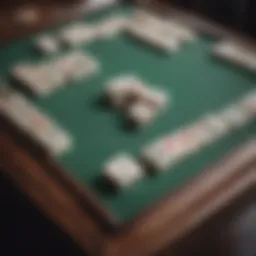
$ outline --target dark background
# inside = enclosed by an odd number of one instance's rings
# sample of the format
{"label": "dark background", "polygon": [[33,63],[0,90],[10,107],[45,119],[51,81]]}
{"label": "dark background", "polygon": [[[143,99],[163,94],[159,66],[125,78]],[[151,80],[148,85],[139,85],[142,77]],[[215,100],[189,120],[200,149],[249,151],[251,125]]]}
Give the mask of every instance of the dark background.
{"label": "dark background", "polygon": [[57,227],[40,212],[33,205],[14,185],[7,177],[3,175],[0,170],[0,255],[3,256],[15,255],[38,256],[86,256],[82,252],[71,240],[68,236]]}
{"label": "dark background", "polygon": [[200,14],[216,21],[227,26],[234,27],[242,30],[251,35],[256,36],[256,0],[161,0],[166,1],[174,4],[180,7],[188,9],[196,12]]}

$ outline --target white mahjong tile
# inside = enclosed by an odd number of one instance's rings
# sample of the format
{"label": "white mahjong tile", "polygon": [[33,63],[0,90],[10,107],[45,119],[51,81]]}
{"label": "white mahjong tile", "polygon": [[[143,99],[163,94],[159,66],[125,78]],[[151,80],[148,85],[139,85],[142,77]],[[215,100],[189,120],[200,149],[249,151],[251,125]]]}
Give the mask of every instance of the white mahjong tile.
{"label": "white mahjong tile", "polygon": [[88,0],[86,3],[86,10],[89,12],[96,12],[107,8],[117,3],[117,0]]}
{"label": "white mahjong tile", "polygon": [[[73,76],[74,79],[79,79],[84,78],[88,76],[89,76],[90,72],[89,73],[89,68],[91,69],[91,67],[86,66],[88,65],[76,65],[76,68],[74,69]],[[91,73],[92,75],[93,73],[90,69]]]}
{"label": "white mahjong tile", "polygon": [[108,97],[112,105],[116,107],[123,107],[127,102],[127,95],[129,94],[130,90],[129,86],[122,86],[122,84],[108,84],[107,88],[106,89],[106,94]]}
{"label": "white mahjong tile", "polygon": [[186,41],[181,35],[172,30],[169,26],[168,22],[162,22],[161,26],[159,27],[153,27],[153,25],[150,29],[151,34],[149,35],[154,39],[155,36],[157,39],[156,43],[160,44],[159,45],[159,47],[165,47],[166,49],[167,50],[171,52],[177,52],[180,48],[183,42]]}
{"label": "white mahjong tile", "polygon": [[97,73],[99,71],[100,67],[99,63],[95,61],[92,61],[88,63],[88,66],[86,75],[89,76],[90,76]]}
{"label": "white mahjong tile", "polygon": [[31,116],[31,123],[36,131],[47,129],[51,124],[52,122],[52,120],[48,118],[49,117],[40,112],[35,110],[35,111],[31,112],[33,111],[29,112],[34,114],[30,114]]}
{"label": "white mahjong tile", "polygon": [[146,30],[145,29],[144,27],[140,28],[139,26],[132,26],[134,27],[129,27],[128,30],[132,35],[138,38],[146,43],[159,49],[167,53],[174,52],[175,52],[180,48],[180,44],[179,40],[175,39],[166,38],[166,36],[164,33],[160,34],[156,28],[154,32]]}
{"label": "white mahjong tile", "polygon": [[66,36],[76,36],[76,32],[77,34],[81,29],[83,26],[83,24],[77,23],[78,24],[73,24],[68,26],[64,28],[60,31],[59,36],[61,39],[65,39]]}
{"label": "white mahjong tile", "polygon": [[55,70],[62,75],[64,81],[67,82],[72,77],[74,70],[74,66],[72,58],[72,56],[68,55],[67,55],[60,57],[53,65]]}
{"label": "white mahjong tile", "polygon": [[69,64],[70,63],[75,66],[76,65],[80,65],[78,64],[82,65],[86,63],[88,57],[81,51],[74,51],[70,53],[66,56],[69,60]]}
{"label": "white mahjong tile", "polygon": [[29,133],[30,133],[31,129],[31,126],[29,118],[26,112],[26,109],[17,109],[15,112],[14,110],[9,112],[9,116],[16,124],[17,125],[25,131]]}
{"label": "white mahjong tile", "polygon": [[246,111],[245,109],[238,105],[233,105],[227,108],[222,111],[222,117],[229,123],[232,128],[238,128],[245,125],[249,122],[250,118],[250,116]]}
{"label": "white mahjong tile", "polygon": [[24,98],[19,94],[15,93],[15,91],[13,90],[9,90],[9,93],[6,89],[5,93],[6,92],[3,96],[1,94],[1,106],[5,109],[10,109],[10,111],[13,107],[15,110],[15,108],[20,106],[25,105],[25,98]]}
{"label": "white mahjong tile", "polygon": [[183,24],[180,23],[176,21],[172,21],[172,20],[166,23],[167,30],[170,31],[168,32],[177,38],[178,39],[182,41],[191,41],[195,39],[196,37],[196,33],[191,29],[187,27]]}
{"label": "white mahjong tile", "polygon": [[54,122],[46,115],[37,109],[33,104],[26,100],[22,95],[11,90],[11,91],[8,95],[4,100],[0,96],[0,105],[1,109],[7,117],[9,117],[12,121],[45,147],[54,154],[59,154],[67,150],[71,147],[72,141],[69,135],[64,131],[56,126]]}
{"label": "white mahjong tile", "polygon": [[1,107],[2,110],[7,117],[8,117],[15,123],[22,128],[26,128],[27,124],[27,115],[26,111],[27,107],[25,103],[24,103],[17,97],[18,98],[14,97],[8,99]]}
{"label": "white mahjong tile", "polygon": [[46,68],[42,65],[43,66],[18,65],[13,69],[12,73],[16,80],[18,80],[22,85],[26,87],[33,92],[39,95],[46,95],[50,93],[51,91],[51,85],[49,82],[49,76],[45,69]]}
{"label": "white mahjong tile", "polygon": [[61,40],[66,44],[70,46],[75,46],[80,44],[81,42],[79,34],[73,33],[71,35],[71,32],[64,31],[61,35]]}
{"label": "white mahjong tile", "polygon": [[229,58],[234,58],[237,54],[236,50],[235,49],[232,44],[231,44],[227,41],[223,41],[219,43],[218,43],[215,45],[213,50],[215,54],[216,54],[220,57]]}
{"label": "white mahjong tile", "polygon": [[163,146],[166,152],[171,155],[175,157],[177,156],[178,157],[183,156],[187,154],[187,145],[189,141],[189,137],[188,139],[186,132],[185,134],[182,129],[176,133],[170,135],[165,138]]}
{"label": "white mahjong tile", "polygon": [[139,80],[136,76],[130,75],[122,75],[117,77],[116,77],[112,79],[111,79],[109,83],[114,84],[129,85],[135,83],[137,84],[139,81]]}
{"label": "white mahjong tile", "polygon": [[90,25],[85,25],[87,26],[84,26],[80,33],[81,33],[81,42],[84,43],[89,43],[95,40],[97,36],[96,32],[96,28],[94,26]]}
{"label": "white mahjong tile", "polygon": [[64,56],[57,60],[54,66],[57,73],[61,74],[61,76],[62,80],[67,82],[68,80],[79,78],[91,76],[99,70],[99,66],[98,62],[94,58],[79,51],[75,51]]}
{"label": "white mahjong tile", "polygon": [[145,162],[146,162],[157,171],[164,171],[171,167],[171,166],[175,164],[188,154],[187,148],[186,145],[186,137],[181,133],[176,133],[178,134],[173,134],[169,136],[165,136],[161,138],[154,143],[144,149],[142,153],[142,157]]}
{"label": "white mahjong tile", "polygon": [[30,65],[26,64],[19,64],[13,68],[11,72],[13,77],[18,81],[21,82],[23,82],[26,78],[28,76],[34,72],[34,67]]}
{"label": "white mahjong tile", "polygon": [[195,152],[199,150],[203,147],[210,143],[212,138],[211,137],[209,131],[208,131],[206,123],[201,121],[199,121],[185,128],[181,131],[184,135],[184,138],[187,150],[191,152],[191,153]]}
{"label": "white mahjong tile", "polygon": [[93,41],[96,37],[95,27],[94,29],[94,27],[90,25],[80,24],[76,24],[66,28],[61,32],[60,37],[64,42],[72,46],[74,46],[85,43],[89,43]]}
{"label": "white mahjong tile", "polygon": [[57,155],[61,154],[70,149],[72,145],[72,141],[69,135],[65,132],[59,128],[53,123],[50,124],[50,125],[39,131],[34,131],[33,134],[36,140],[51,153],[55,155]]}
{"label": "white mahjong tile", "polygon": [[134,28],[136,33],[139,35],[146,41],[150,44],[163,50],[169,52],[175,52],[179,50],[181,45],[181,40],[176,36],[172,33],[170,31],[166,25],[166,22],[162,21],[160,22],[155,22],[150,25],[148,30],[145,30],[145,26],[139,27],[135,25],[136,27]]}
{"label": "white mahjong tile", "polygon": [[27,107],[29,103],[28,102],[26,98],[21,94],[17,92],[14,92],[13,90],[13,94],[9,96],[8,102],[10,105],[14,105],[14,103],[17,108],[23,108]]}
{"label": "white mahjong tile", "polygon": [[127,101],[135,97],[136,98],[138,93],[144,85],[141,83],[139,79],[133,76],[121,76],[111,80],[107,83],[106,93],[110,100],[113,105],[117,107],[123,107],[126,105]]}
{"label": "white mahjong tile", "polygon": [[254,91],[253,91],[242,100],[242,106],[246,111],[247,109],[248,113],[254,116],[256,115],[256,92]]}
{"label": "white mahjong tile", "polygon": [[23,114],[22,112],[23,120],[23,125],[28,133],[32,134],[34,133],[38,133],[43,129],[45,129],[46,125],[46,121],[42,120],[44,119],[44,117],[36,108],[33,104],[28,104],[26,108],[23,108]]}
{"label": "white mahjong tile", "polygon": [[64,131],[57,127],[52,131],[52,133],[50,137],[52,137],[52,149],[53,153],[58,154],[60,154],[69,150],[71,150],[70,149],[72,145],[72,140],[70,136]]}
{"label": "white mahjong tile", "polygon": [[42,35],[44,36],[40,36],[36,41],[36,44],[39,50],[43,52],[44,53],[48,54],[52,54],[57,52],[59,47],[57,40],[57,39],[51,36],[46,35]]}
{"label": "white mahjong tile", "polygon": [[66,82],[66,80],[67,79],[66,76],[67,76],[66,73],[66,69],[67,69],[65,61],[64,62],[63,57],[62,57],[60,58],[59,58],[53,63],[52,64],[53,67],[55,72],[60,73],[64,78]]}
{"label": "white mahjong tile", "polygon": [[218,56],[222,58],[226,59],[234,63],[242,66],[250,70],[255,71],[256,71],[256,62],[255,58],[256,56],[254,52],[248,49],[244,46],[236,42],[226,41],[225,41],[218,43],[214,48],[214,53]]}
{"label": "white mahjong tile", "polygon": [[111,181],[114,185],[119,187],[122,188],[128,187],[143,177],[144,173],[142,168],[136,160],[128,154],[122,153],[109,160],[105,165],[103,169],[103,176],[107,179]]}
{"label": "white mahjong tile", "polygon": [[32,91],[36,94],[40,96],[46,96],[50,94],[53,90],[53,86],[54,87],[50,80],[47,78],[43,78],[35,76],[32,76],[27,78],[26,83]]}
{"label": "white mahjong tile", "polygon": [[98,72],[99,68],[99,64],[97,60],[90,56],[84,55],[83,55],[76,59],[74,75],[75,78],[88,77]]}
{"label": "white mahjong tile", "polygon": [[66,55],[57,60],[54,65],[55,67],[56,72],[59,72],[63,78],[63,81],[68,82],[71,78],[72,80],[73,76],[75,69],[73,61],[72,56]]}
{"label": "white mahjong tile", "polygon": [[166,165],[166,153],[165,155],[161,146],[160,142],[155,142],[155,143],[150,145],[143,150],[141,154],[141,157],[142,159],[149,167],[154,169],[154,171],[161,171],[166,169],[167,168]]}
{"label": "white mahjong tile", "polygon": [[215,138],[216,140],[225,135],[229,132],[231,128],[230,125],[227,120],[226,120],[219,114],[207,115],[204,120],[205,121],[208,127],[208,132],[209,130],[210,135],[212,135],[213,139]]}
{"label": "white mahjong tile", "polygon": [[142,95],[141,96],[141,100],[146,102],[148,104],[153,108],[157,110],[159,110],[163,109],[167,106],[168,102],[168,98],[167,94],[163,91],[150,88],[146,88],[146,90],[144,90]]}
{"label": "white mahjong tile", "polygon": [[48,82],[51,86],[52,92],[53,92],[57,89],[64,86],[65,85],[67,81],[66,80],[66,76],[65,78],[64,72],[58,72],[58,70],[54,62],[53,64],[49,64],[48,81]]}
{"label": "white mahjong tile", "polygon": [[153,121],[156,115],[156,110],[143,102],[134,102],[128,107],[128,111],[127,113],[129,120],[133,121],[137,126],[143,126],[147,125]]}
{"label": "white mahjong tile", "polygon": [[27,131],[29,130],[31,126],[30,117],[30,110],[31,106],[27,100],[21,95],[17,93],[14,92],[5,102],[5,104],[1,106],[6,116],[7,116],[21,128],[22,128]]}
{"label": "white mahjong tile", "polygon": [[37,79],[40,79],[41,83],[42,83],[46,84],[44,85],[47,90],[51,91],[55,90],[55,86],[56,87],[63,82],[63,78],[59,75],[61,74],[55,74],[58,72],[56,72],[54,64],[51,62],[50,63],[42,64],[37,67],[36,71],[37,75]]}
{"label": "white mahjong tile", "polygon": [[100,38],[108,38],[112,37],[121,31],[125,26],[127,22],[127,18],[126,18],[123,16],[113,16],[99,23],[97,27],[97,33]]}
{"label": "white mahjong tile", "polygon": [[138,9],[136,10],[135,10],[133,14],[132,19],[136,21],[136,23],[145,23],[145,24],[154,22],[159,21],[160,21],[159,17],[157,17],[154,13],[144,9]]}
{"label": "white mahjong tile", "polygon": [[118,84],[122,85],[124,87],[129,87],[129,96],[132,97],[138,97],[138,94],[144,89],[145,85],[139,78],[133,75],[125,75],[120,77],[115,80],[115,83]]}

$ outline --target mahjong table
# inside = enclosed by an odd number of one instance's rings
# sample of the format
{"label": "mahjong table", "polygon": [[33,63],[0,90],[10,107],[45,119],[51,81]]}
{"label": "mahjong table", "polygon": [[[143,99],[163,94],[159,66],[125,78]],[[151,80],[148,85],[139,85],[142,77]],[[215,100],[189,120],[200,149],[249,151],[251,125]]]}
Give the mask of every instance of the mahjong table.
{"label": "mahjong table", "polygon": [[[174,132],[198,120],[207,113],[217,111],[240,99],[244,95],[255,89],[256,75],[251,72],[216,58],[212,54],[212,47],[215,42],[229,32],[200,20],[201,30],[197,40],[184,45],[176,54],[165,55],[135,40],[130,40],[125,33],[121,33],[110,39],[80,46],[80,50],[88,52],[101,62],[101,71],[86,81],[81,80],[73,82],[46,97],[40,97],[21,91],[34,105],[50,116],[71,134],[73,139],[72,149],[62,155],[52,156],[13,124],[5,116],[1,115],[1,162],[3,169],[41,210],[68,233],[89,255],[141,255],[151,255],[174,243],[247,190],[255,186],[256,154],[256,122],[255,118],[248,124],[229,133],[220,140],[215,141],[202,150],[196,152],[164,172],[150,173],[134,184],[124,189],[114,190],[102,179],[102,166],[107,159],[116,153],[125,151],[137,158],[143,147],[165,133]],[[101,98],[105,86],[104,81],[119,74],[132,72],[138,74],[146,81],[161,86],[172,98],[172,103],[149,125],[139,130],[130,129],[119,111],[113,111]],[[33,44],[35,36],[45,33],[56,35],[61,28],[75,22],[94,22],[117,13],[129,14],[138,6],[122,3],[84,14],[77,9],[69,15],[61,14],[57,24],[56,19],[41,26],[39,32],[32,28],[33,33],[24,35],[19,32],[19,39],[3,44],[0,50],[0,76],[11,88],[19,90],[12,82],[9,71],[17,63],[27,61],[38,62],[46,58],[36,51]],[[65,53],[65,47],[59,54]],[[205,34],[203,25],[207,26]]]}

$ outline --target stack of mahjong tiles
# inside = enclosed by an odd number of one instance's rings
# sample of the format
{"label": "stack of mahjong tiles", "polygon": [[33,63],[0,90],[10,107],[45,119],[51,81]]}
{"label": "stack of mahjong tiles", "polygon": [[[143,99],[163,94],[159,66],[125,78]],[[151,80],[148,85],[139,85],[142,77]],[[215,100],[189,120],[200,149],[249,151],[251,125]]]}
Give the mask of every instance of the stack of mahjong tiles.
{"label": "stack of mahjong tiles", "polygon": [[70,149],[72,145],[72,140],[68,133],[62,129],[50,118],[39,110],[21,94],[5,86],[6,87],[1,87],[0,96],[0,109],[3,114],[13,123],[47,150],[50,154],[57,155],[61,154]]}
{"label": "stack of mahjong tiles", "polygon": [[112,15],[96,23],[75,23],[67,26],[54,36],[45,34],[40,36],[36,38],[35,43],[36,48],[42,53],[47,55],[54,54],[58,53],[59,49],[63,46],[76,47],[89,44],[98,40],[108,39],[112,38],[119,33],[124,29],[127,23],[128,19],[124,15],[120,14],[115,14],[117,15]]}
{"label": "stack of mahjong tiles", "polygon": [[46,62],[39,64],[19,64],[13,68],[12,73],[13,78],[20,84],[31,91],[35,94],[39,96],[45,96],[51,94],[59,88],[77,79],[88,78],[95,74],[99,69],[99,63],[91,56],[82,52],[78,51],[74,51],[51,61]]}
{"label": "stack of mahjong tiles", "polygon": [[132,184],[141,179],[145,176],[145,173],[143,168],[137,160],[132,156],[127,153],[119,153],[119,154],[111,158],[103,167],[103,173],[104,179],[116,188],[126,188],[131,186]]}
{"label": "stack of mahjong tiles", "polygon": [[168,102],[168,97],[163,91],[153,88],[144,82],[139,78],[135,76],[131,75],[124,75],[113,79],[108,82],[106,90],[106,95],[113,106],[123,110],[128,119],[140,127],[149,124],[156,117],[159,112],[165,108]]}
{"label": "stack of mahjong tiles", "polygon": [[67,27],[62,30],[59,36],[61,41],[66,44],[72,47],[93,42],[97,40],[112,38],[124,29],[127,21],[126,17],[122,15],[115,15],[108,17],[101,21],[97,23],[88,24],[78,23]]}
{"label": "stack of mahjong tiles", "polygon": [[185,25],[180,23],[180,22],[162,17],[148,11],[142,10],[137,10],[133,16],[130,22],[127,26],[127,32],[132,36],[166,53],[177,52],[184,43],[195,40],[196,34],[192,29]]}
{"label": "stack of mahjong tiles", "polygon": [[74,24],[67,27],[62,30],[59,35],[60,41],[64,43],[64,44],[72,47],[84,44],[90,43],[96,40],[97,39],[96,35],[97,37],[95,26],[87,24],[79,23],[75,24]]}
{"label": "stack of mahjong tiles", "polygon": [[124,30],[127,25],[128,19],[128,18],[122,15],[113,15],[101,21],[97,24],[96,25],[96,29],[97,37],[100,39],[108,39],[112,38]]}
{"label": "stack of mahjong tiles", "polygon": [[256,53],[255,48],[253,49],[245,44],[240,43],[232,40],[223,40],[214,45],[213,50],[213,54],[217,57],[234,64],[240,66],[253,72],[256,72]]}
{"label": "stack of mahjong tiles", "polygon": [[157,172],[166,171],[174,165],[180,162],[190,155],[197,153],[205,147],[219,140],[229,133],[235,130],[243,127],[256,119],[256,91],[253,91],[240,100],[235,103],[216,113],[206,115],[202,119],[195,123],[176,132],[168,134],[158,139],[153,143],[143,149],[140,157],[140,161],[136,160],[134,157],[127,153],[120,153],[112,157],[103,167],[103,178],[105,179],[117,188],[128,188],[144,177],[149,170]]}
{"label": "stack of mahjong tiles", "polygon": [[60,47],[59,42],[56,37],[55,37],[48,35],[43,35],[39,37],[35,40],[36,47],[41,53],[46,54],[56,54],[59,50]]}
{"label": "stack of mahjong tiles", "polygon": [[247,125],[251,121],[255,120],[256,114],[256,91],[254,91],[247,95],[237,102],[217,113],[207,115],[197,122],[188,127],[186,127],[177,132],[162,137],[144,149],[141,157],[144,163],[150,168],[157,171],[166,170],[175,164],[181,161],[186,157],[197,152],[207,146],[219,140],[229,133],[237,129]]}

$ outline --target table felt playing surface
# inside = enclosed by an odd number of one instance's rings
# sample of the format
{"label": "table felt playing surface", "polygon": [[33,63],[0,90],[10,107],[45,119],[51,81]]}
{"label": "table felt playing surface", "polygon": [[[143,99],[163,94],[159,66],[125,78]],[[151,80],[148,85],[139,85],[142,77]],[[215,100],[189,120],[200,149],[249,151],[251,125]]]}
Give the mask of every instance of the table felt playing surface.
{"label": "table felt playing surface", "polygon": [[[101,71],[96,75],[88,80],[76,81],[44,98],[38,98],[27,95],[32,101],[54,119],[74,137],[74,148],[56,160],[65,167],[70,175],[81,184],[86,184],[113,213],[122,221],[129,220],[167,194],[172,192],[179,188],[192,178],[201,174],[204,169],[219,160],[228,152],[254,136],[256,132],[256,122],[254,121],[249,125],[233,132],[200,152],[193,155],[165,172],[153,175],[147,175],[141,180],[127,189],[114,192],[101,181],[102,165],[111,157],[120,152],[128,152],[138,159],[141,149],[161,136],[168,133],[176,131],[182,127],[193,123],[205,114],[220,110],[255,88],[256,76],[246,71],[214,58],[210,52],[214,41],[202,37],[183,46],[179,52],[168,56],[129,38],[122,33],[111,39],[101,41],[81,47],[81,49],[95,56],[101,63]],[[121,74],[136,74],[154,87],[161,89],[171,96],[173,101],[166,110],[161,113],[152,124],[138,131],[129,128],[122,112],[111,108],[102,101],[106,81]],[[39,62],[45,59],[34,49],[33,36],[14,43],[0,50],[0,76],[8,80],[8,72],[16,63],[31,61]],[[81,21],[97,21],[112,14],[131,12],[131,6],[117,6],[86,17]],[[55,34],[58,28],[46,32]]]}

